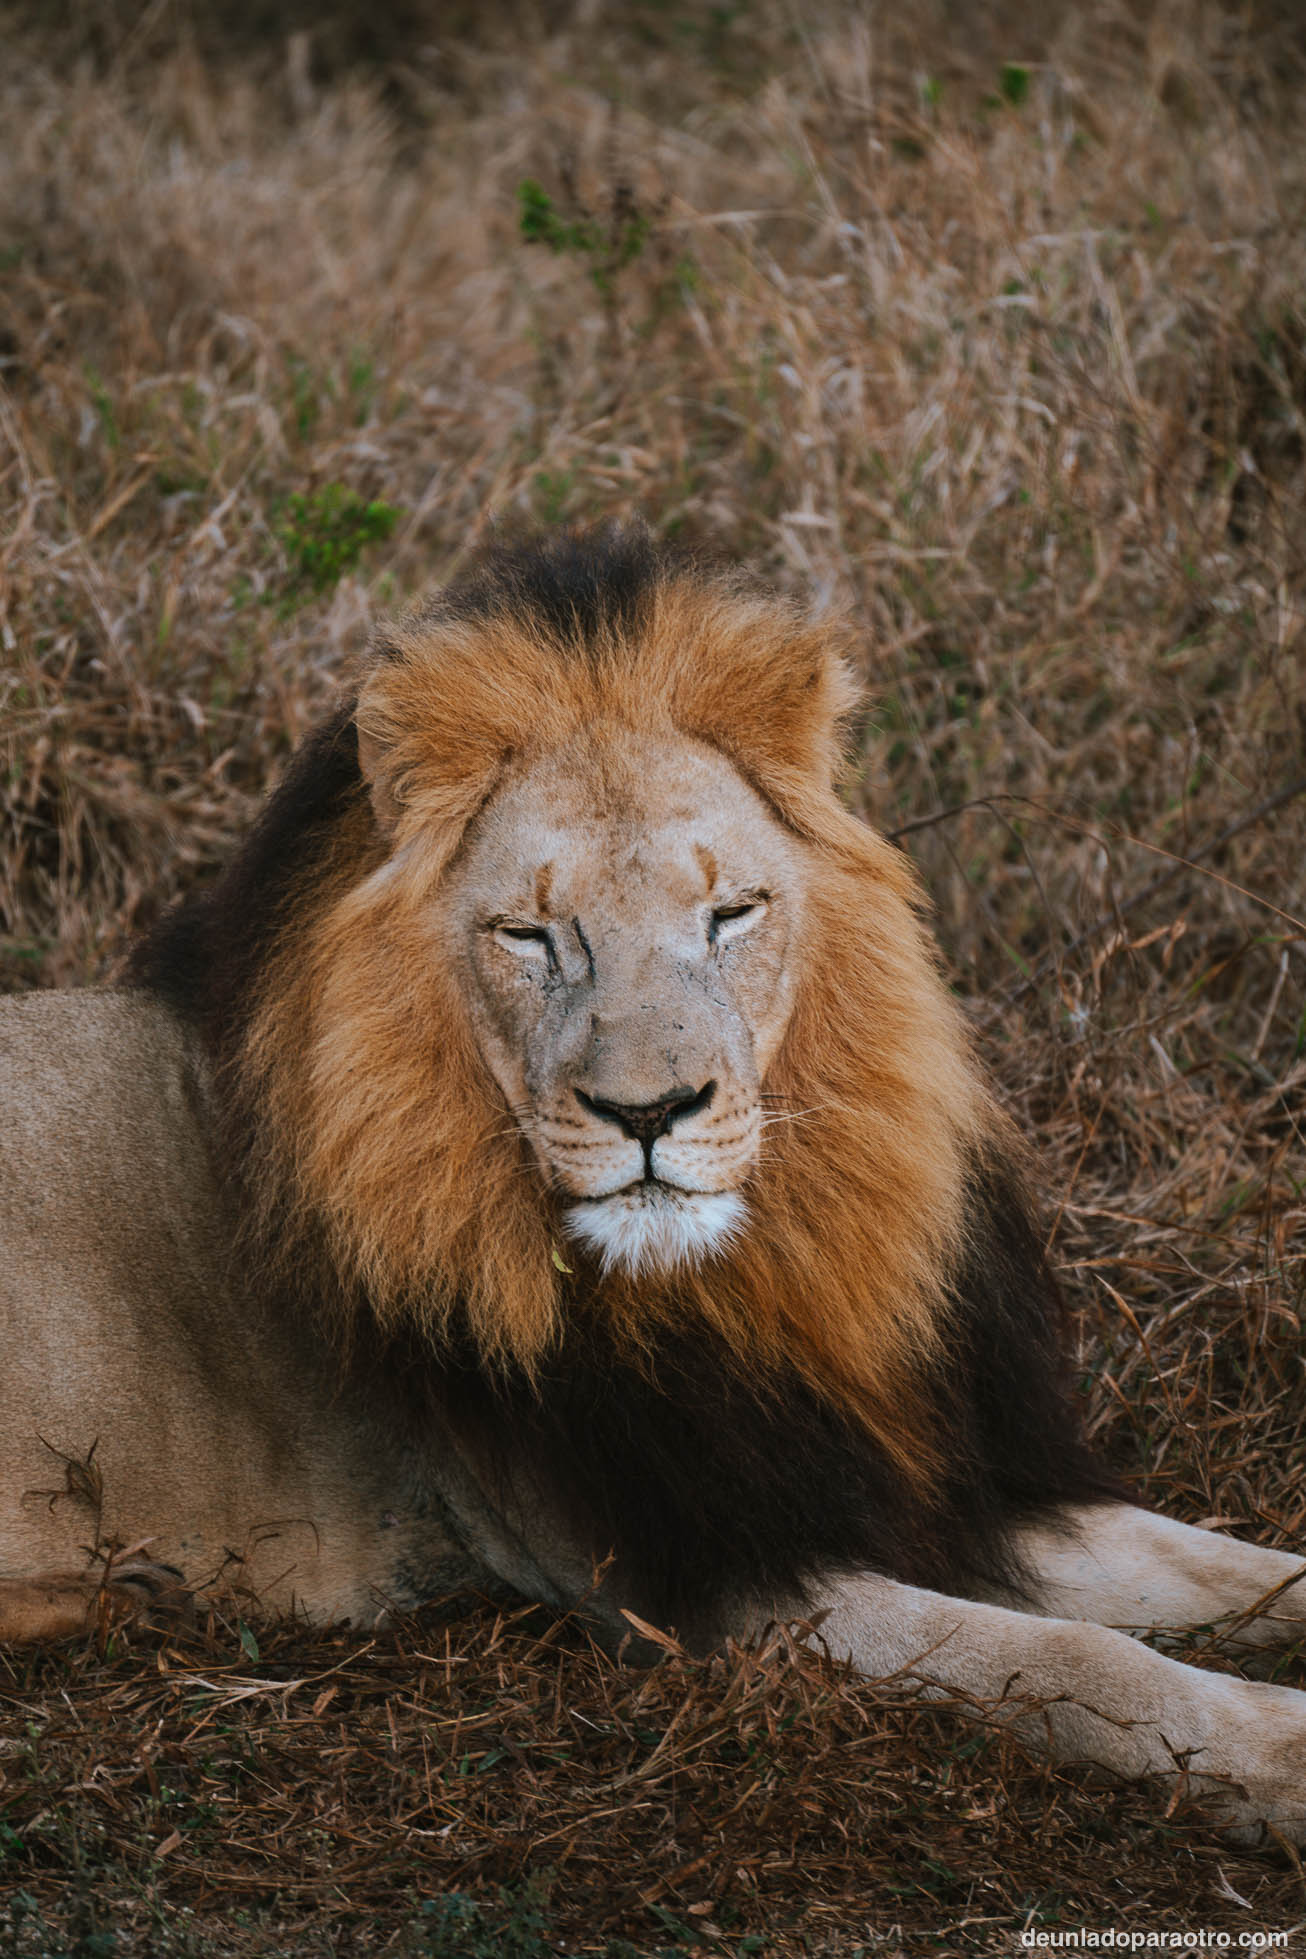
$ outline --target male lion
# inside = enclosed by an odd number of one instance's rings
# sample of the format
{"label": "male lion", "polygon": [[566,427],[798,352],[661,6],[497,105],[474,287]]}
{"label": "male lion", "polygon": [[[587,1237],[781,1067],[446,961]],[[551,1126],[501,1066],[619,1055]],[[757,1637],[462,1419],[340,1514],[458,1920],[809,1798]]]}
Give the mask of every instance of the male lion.
{"label": "male lion", "polygon": [[0,1638],[48,1639],[149,1601],[159,1586],[241,1582],[265,1605],[366,1621],[470,1582],[590,1613],[617,1638],[627,1609],[703,1645],[799,1614],[869,1676],[900,1673],[1122,1775],[1189,1773],[1233,1827],[1306,1837],[1306,1695],[1184,1666],[1117,1631],[1249,1617],[1238,1636],[1258,1645],[1306,1634],[1297,1561],[1128,1507],[1087,1451],[1061,1378],[1055,1300],[1008,1125],[994,1105],[934,960],[907,860],[845,811],[832,788],[852,688],[833,634],[737,581],[675,567],[636,529],[612,528],[498,551],[376,643],[358,691],[305,745],[227,873],[163,920],[136,952],[125,989],[13,999],[0,1012],[0,1288],[6,1337],[0,1496]]}

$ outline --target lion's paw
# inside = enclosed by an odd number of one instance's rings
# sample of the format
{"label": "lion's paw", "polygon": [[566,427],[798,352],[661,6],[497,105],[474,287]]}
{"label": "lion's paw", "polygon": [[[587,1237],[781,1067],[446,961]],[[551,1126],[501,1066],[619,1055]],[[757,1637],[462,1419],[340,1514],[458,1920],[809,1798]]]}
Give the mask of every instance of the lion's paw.
{"label": "lion's paw", "polygon": [[194,1597],[184,1584],[183,1574],[174,1566],[142,1560],[134,1560],[111,1566],[98,1589],[95,1614],[111,1624],[128,1622],[166,1629],[194,1618]]}
{"label": "lion's paw", "polygon": [[1306,1848],[1306,1692],[1265,1683],[1241,1681],[1228,1683],[1236,1691],[1236,1723],[1220,1748],[1209,1752],[1221,1761],[1193,1759],[1194,1784],[1211,1797],[1222,1832],[1234,1844],[1259,1846],[1276,1837]]}

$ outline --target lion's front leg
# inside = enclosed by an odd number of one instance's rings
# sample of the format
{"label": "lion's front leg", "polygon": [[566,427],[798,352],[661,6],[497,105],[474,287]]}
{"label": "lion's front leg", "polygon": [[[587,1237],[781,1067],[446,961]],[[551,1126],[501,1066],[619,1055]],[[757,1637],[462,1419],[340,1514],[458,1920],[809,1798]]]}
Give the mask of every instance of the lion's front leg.
{"label": "lion's front leg", "polygon": [[1193,1788],[1212,1794],[1220,1818],[1243,1834],[1267,1823],[1299,1844],[1306,1843],[1306,1694],[1183,1665],[1112,1629],[1085,1621],[1040,1618],[985,1603],[955,1599],[878,1577],[861,1576],[831,1582],[811,1604],[827,1612],[819,1632],[831,1651],[871,1677],[904,1676],[931,1698],[958,1697],[970,1703],[977,1719],[1010,1727],[1058,1761],[1091,1763],[1122,1777],[1188,1775]]}
{"label": "lion's front leg", "polygon": [[1119,1503],[1069,1508],[1058,1518],[1027,1527],[1016,1535],[1015,1548],[1034,1582],[1030,1599],[1010,1601],[1054,1618],[1090,1620],[1132,1631],[1175,1630],[1214,1625],[1235,1644],[1251,1647],[1284,1645],[1306,1637],[1306,1559],[1244,1542]]}

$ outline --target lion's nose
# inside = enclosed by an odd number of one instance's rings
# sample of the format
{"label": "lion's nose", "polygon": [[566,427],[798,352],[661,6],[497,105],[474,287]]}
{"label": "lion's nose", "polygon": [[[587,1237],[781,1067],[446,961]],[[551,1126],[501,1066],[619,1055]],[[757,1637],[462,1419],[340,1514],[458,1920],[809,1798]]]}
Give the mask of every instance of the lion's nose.
{"label": "lion's nose", "polygon": [[710,1081],[697,1091],[687,1086],[653,1102],[639,1105],[625,1104],[590,1096],[578,1088],[574,1093],[582,1106],[600,1118],[617,1124],[625,1134],[638,1142],[647,1151],[657,1139],[669,1133],[675,1123],[707,1109],[715,1095],[716,1081]]}

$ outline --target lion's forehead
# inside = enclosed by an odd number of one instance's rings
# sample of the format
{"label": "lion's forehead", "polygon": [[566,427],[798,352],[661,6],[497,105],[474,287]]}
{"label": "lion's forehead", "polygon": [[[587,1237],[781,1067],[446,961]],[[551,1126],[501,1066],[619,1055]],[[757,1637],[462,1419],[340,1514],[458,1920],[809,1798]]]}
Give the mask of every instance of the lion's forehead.
{"label": "lion's forehead", "polygon": [[504,885],[504,898],[516,908],[566,919],[578,914],[587,920],[587,930],[601,929],[604,916],[626,919],[646,915],[660,903],[670,911],[692,910],[710,901],[723,874],[729,876],[729,861],[719,838],[710,838],[697,826],[660,825],[655,827],[590,819],[565,827],[532,823],[505,835],[506,848],[495,868]]}
{"label": "lion's forehead", "polygon": [[565,916],[593,905],[621,914],[660,897],[676,908],[698,906],[740,881],[755,882],[794,868],[794,844],[762,800],[723,754],[676,736],[631,753],[621,741],[592,742],[540,760],[500,789],[480,819],[477,861],[505,890],[505,902]]}

